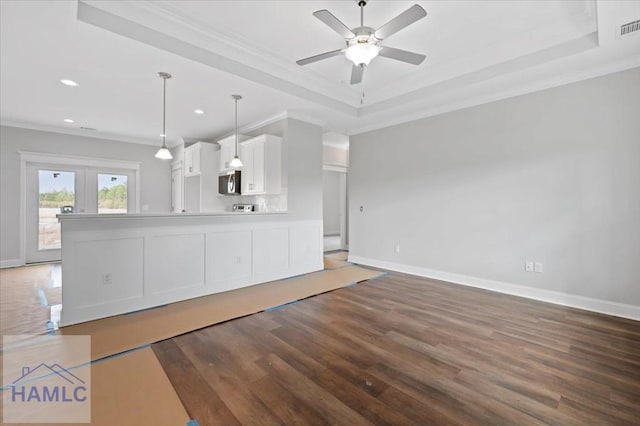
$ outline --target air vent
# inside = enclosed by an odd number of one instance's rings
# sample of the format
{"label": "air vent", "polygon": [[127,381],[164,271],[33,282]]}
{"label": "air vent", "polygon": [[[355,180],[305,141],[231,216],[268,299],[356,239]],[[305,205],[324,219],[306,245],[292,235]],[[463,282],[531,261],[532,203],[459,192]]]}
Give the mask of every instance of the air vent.
{"label": "air vent", "polygon": [[80,125],[80,129],[83,130],[92,131],[96,131],[97,129],[89,127],[81,126]]}
{"label": "air vent", "polygon": [[634,32],[636,32],[640,30],[640,20],[636,20],[636,21],[621,25],[619,34],[620,36],[624,36]]}

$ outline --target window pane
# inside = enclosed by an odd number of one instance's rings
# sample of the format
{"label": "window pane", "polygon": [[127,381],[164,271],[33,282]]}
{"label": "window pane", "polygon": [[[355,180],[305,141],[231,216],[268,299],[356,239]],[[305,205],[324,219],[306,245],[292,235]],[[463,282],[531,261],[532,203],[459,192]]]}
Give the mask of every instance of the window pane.
{"label": "window pane", "polygon": [[73,213],[75,202],[75,172],[70,172],[43,170],[39,170],[39,227],[38,250],[57,249],[61,249],[61,240],[60,225],[55,215],[62,213]]}
{"label": "window pane", "polygon": [[127,175],[102,174],[98,174],[98,214],[127,213]]}

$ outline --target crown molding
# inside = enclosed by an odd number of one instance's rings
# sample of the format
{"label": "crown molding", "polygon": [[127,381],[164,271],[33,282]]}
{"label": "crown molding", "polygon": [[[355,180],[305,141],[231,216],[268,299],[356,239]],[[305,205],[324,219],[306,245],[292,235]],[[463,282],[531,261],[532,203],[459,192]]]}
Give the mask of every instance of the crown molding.
{"label": "crown molding", "polygon": [[322,119],[294,110],[287,110],[286,114],[288,119],[289,118],[293,119],[316,125],[323,128],[327,125],[327,120]]}
{"label": "crown molding", "polygon": [[[285,110],[269,116],[263,119],[245,125],[238,128],[238,134],[245,134],[250,133],[261,128],[286,119],[294,119],[316,125],[322,127],[326,126],[327,121],[300,112],[289,110]],[[220,140],[233,135],[234,131],[230,131],[213,139]]]}
{"label": "crown molding", "polygon": [[[154,141],[149,139],[132,137],[98,131],[92,131],[77,129],[64,128],[50,125],[27,122],[14,121],[10,120],[0,120],[0,126],[7,127],[12,127],[40,131],[84,137],[139,144],[159,147],[162,143],[158,140]],[[180,143],[179,142],[172,144],[167,143],[169,147],[172,147]]]}
{"label": "crown molding", "polygon": [[387,119],[376,117],[375,122],[357,127],[345,133],[351,136],[392,126],[406,123],[451,112],[536,92],[586,80],[634,68],[640,67],[640,56],[636,56],[595,68],[580,69],[566,74],[554,75],[548,79],[540,80],[528,85],[489,94],[485,94],[467,99],[461,102],[455,102],[428,108],[425,104],[413,103],[409,107],[416,111],[410,114],[405,110],[398,111]]}

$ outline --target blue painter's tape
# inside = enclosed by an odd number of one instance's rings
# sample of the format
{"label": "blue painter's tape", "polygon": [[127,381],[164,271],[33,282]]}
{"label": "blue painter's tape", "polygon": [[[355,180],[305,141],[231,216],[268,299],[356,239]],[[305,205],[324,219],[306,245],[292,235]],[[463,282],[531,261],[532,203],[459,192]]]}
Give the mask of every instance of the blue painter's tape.
{"label": "blue painter's tape", "polygon": [[382,272],[382,273],[370,279],[375,279],[383,277],[389,274],[389,272]]}
{"label": "blue painter's tape", "polygon": [[268,308],[264,309],[264,312],[269,312],[275,310],[280,309],[289,305],[291,305],[295,304],[299,302],[299,300],[296,300],[291,302],[283,304]]}
{"label": "blue painter's tape", "polygon": [[199,426],[199,424],[196,419],[191,419],[187,422],[187,426]]}
{"label": "blue painter's tape", "polygon": [[361,282],[369,280],[377,279],[385,276],[389,274],[389,272],[381,272],[381,273],[370,278],[365,279],[358,282]]}
{"label": "blue painter's tape", "polygon": [[48,306],[48,302],[45,295],[43,290],[40,288],[38,288],[37,291],[38,296],[40,300],[40,302],[43,307],[47,307]]}
{"label": "blue painter's tape", "polygon": [[[111,355],[88,362],[67,368],[65,369],[70,371],[90,365],[96,364],[105,361],[122,356],[150,347],[152,344],[146,344],[141,346],[134,348],[115,354]],[[28,382],[33,382],[52,376],[56,375],[58,373],[51,373],[42,376],[33,378]],[[7,390],[12,386],[8,385],[0,388],[1,392]]]}

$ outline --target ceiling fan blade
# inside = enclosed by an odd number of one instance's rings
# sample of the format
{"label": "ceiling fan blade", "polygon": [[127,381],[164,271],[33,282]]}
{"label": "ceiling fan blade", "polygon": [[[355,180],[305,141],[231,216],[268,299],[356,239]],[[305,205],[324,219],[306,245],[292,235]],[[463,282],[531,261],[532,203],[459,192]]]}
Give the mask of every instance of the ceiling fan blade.
{"label": "ceiling fan blade", "polygon": [[364,70],[364,66],[360,65],[354,65],[353,64],[351,77],[350,84],[357,84],[362,82],[363,74]]}
{"label": "ceiling fan blade", "polygon": [[317,55],[309,57],[296,61],[297,64],[302,66],[311,63],[326,59],[335,56],[342,54],[344,50],[342,49],[338,49],[340,50],[336,50]]}
{"label": "ceiling fan blade", "polygon": [[327,10],[319,10],[315,12],[314,11],[313,15],[346,39],[350,39],[355,37],[355,34],[344,24],[337,18]]}
{"label": "ceiling fan blade", "polygon": [[400,49],[382,46],[381,50],[379,52],[379,56],[381,56],[408,63],[415,65],[419,65],[423,62],[426,57],[425,55],[403,50]]}
{"label": "ceiling fan blade", "polygon": [[416,4],[411,7],[385,24],[374,32],[375,37],[380,40],[385,39],[402,29],[419,20],[426,16],[427,12],[420,6]]}

